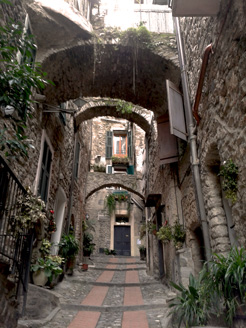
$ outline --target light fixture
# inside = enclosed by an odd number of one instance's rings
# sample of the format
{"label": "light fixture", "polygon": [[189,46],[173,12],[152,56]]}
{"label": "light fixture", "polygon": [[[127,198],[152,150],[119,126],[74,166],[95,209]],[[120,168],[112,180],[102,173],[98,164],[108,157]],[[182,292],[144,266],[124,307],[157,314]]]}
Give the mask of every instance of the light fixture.
{"label": "light fixture", "polygon": [[85,214],[87,215],[85,217],[87,221],[89,218],[89,214]]}
{"label": "light fixture", "polygon": [[80,108],[84,106],[87,102],[88,101],[85,101],[80,95],[80,97],[74,100],[73,101],[76,106]]}
{"label": "light fixture", "polygon": [[5,115],[9,116],[13,114],[15,110],[15,108],[13,106],[9,105],[7,105],[4,109],[4,111]]}
{"label": "light fixture", "polygon": [[72,116],[75,112],[75,110],[73,109],[65,109],[67,108],[63,109],[49,104],[43,104],[46,105],[48,109],[42,111],[45,113],[61,113],[72,114]]}

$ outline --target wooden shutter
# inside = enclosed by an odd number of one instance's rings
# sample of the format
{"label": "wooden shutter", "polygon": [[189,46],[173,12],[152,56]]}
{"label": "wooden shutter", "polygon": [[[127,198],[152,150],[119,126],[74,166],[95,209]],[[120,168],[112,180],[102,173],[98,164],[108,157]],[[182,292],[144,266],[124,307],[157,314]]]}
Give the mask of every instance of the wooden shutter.
{"label": "wooden shutter", "polygon": [[179,161],[178,160],[178,150],[176,136],[170,134],[170,127],[168,115],[164,115],[162,116],[157,118],[158,138],[159,147],[159,151],[160,165],[175,162]]}
{"label": "wooden shutter", "polygon": [[128,143],[127,156],[130,158],[132,158],[132,131],[130,131],[132,130],[128,131],[127,136],[128,138],[127,143],[128,141],[127,145]]}
{"label": "wooden shutter", "polygon": [[112,156],[112,148],[113,136],[113,132],[111,131],[107,131],[106,134],[106,158],[111,158]]}
{"label": "wooden shutter", "polygon": [[51,166],[52,155],[50,150],[46,141],[44,141],[44,145],[43,152],[41,167],[40,177],[39,184],[38,192],[44,202],[47,202],[48,190],[50,174],[50,170]]}
{"label": "wooden shutter", "polygon": [[170,122],[170,132],[180,138],[186,141],[187,139],[186,124],[185,120],[184,111],[183,100],[182,95],[178,89],[173,83],[168,80],[166,82],[167,89],[168,105],[169,116]]}

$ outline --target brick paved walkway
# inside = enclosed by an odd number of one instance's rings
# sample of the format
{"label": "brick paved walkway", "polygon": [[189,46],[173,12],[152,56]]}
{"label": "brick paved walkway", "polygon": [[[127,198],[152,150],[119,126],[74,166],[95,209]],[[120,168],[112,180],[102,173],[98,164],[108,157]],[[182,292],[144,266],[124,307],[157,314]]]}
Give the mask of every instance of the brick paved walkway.
{"label": "brick paved walkway", "polygon": [[47,328],[153,328],[163,328],[162,321],[165,320],[168,310],[166,303],[167,295],[168,291],[165,286],[147,275],[145,263],[137,258],[121,257],[110,257],[104,255],[93,258],[94,265],[89,266],[89,271],[75,270],[73,277],[66,276],[62,283],[57,285],[53,292],[59,295],[61,303],[61,309],[52,320],[43,327]]}

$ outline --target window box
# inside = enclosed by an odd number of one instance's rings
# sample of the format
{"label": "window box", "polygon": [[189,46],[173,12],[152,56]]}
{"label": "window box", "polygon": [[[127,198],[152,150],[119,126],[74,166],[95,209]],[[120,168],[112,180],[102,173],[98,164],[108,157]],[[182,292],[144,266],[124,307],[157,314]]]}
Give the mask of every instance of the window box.
{"label": "window box", "polygon": [[129,158],[126,156],[122,157],[114,156],[110,159],[112,160],[112,165],[115,166],[119,165],[122,166],[122,165],[127,166],[129,165]]}

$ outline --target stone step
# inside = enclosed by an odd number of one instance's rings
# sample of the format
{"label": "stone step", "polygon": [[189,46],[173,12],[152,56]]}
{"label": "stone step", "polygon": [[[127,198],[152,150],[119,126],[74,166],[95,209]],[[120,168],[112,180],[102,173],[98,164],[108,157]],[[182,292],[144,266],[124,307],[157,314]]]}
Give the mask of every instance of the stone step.
{"label": "stone step", "polygon": [[139,286],[139,287],[143,286],[160,285],[160,283],[158,281],[154,282],[146,282],[140,283],[142,282],[136,283],[122,283],[102,282],[84,281],[80,281],[81,284],[86,283],[87,285],[100,286],[117,287],[134,287]]}
{"label": "stone step", "polygon": [[110,268],[98,267],[90,265],[89,266],[88,265],[89,269],[89,270],[93,270],[108,271],[135,271],[146,270],[146,267],[142,267],[130,268],[118,268],[112,269]]}
{"label": "stone step", "polygon": [[165,308],[168,306],[167,305],[164,301],[163,303],[153,304],[135,305],[127,306],[121,305],[123,306],[107,306],[109,305],[99,306],[80,305],[61,303],[60,305],[61,309],[63,309],[75,311],[84,311],[105,312],[116,312],[114,311],[121,312],[131,311],[144,310],[149,310],[154,309]]}

